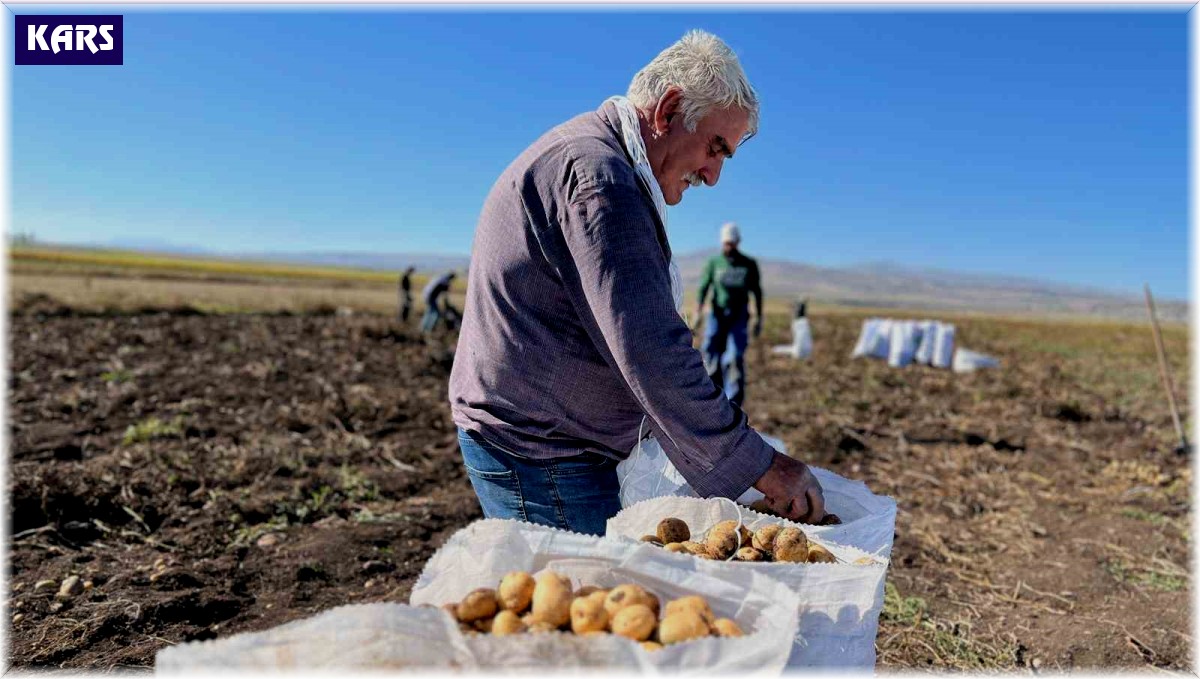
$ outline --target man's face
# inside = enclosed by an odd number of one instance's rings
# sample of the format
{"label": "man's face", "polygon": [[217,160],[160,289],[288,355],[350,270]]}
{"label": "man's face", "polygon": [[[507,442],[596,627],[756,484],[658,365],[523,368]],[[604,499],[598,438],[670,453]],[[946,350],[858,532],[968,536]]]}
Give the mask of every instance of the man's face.
{"label": "man's face", "polygon": [[726,241],[722,243],[722,251],[724,255],[728,256],[733,254],[737,249],[738,244],[733,241]]}
{"label": "man's face", "polygon": [[715,185],[719,179],[725,159],[732,157],[737,145],[747,131],[749,118],[745,111],[737,108],[712,110],[700,120],[694,132],[686,131],[681,113],[674,114],[669,123],[669,128],[661,142],[664,153],[655,174],[667,205],[676,205],[681,201],[683,193],[692,185]]}

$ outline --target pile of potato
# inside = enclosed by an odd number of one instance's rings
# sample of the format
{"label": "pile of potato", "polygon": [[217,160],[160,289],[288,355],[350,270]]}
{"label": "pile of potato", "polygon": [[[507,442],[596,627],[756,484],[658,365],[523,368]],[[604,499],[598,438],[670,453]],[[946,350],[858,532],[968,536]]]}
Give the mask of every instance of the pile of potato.
{"label": "pile of potato", "polygon": [[568,578],[548,570],[535,577],[525,572],[512,572],[503,577],[498,589],[482,588],[474,590],[459,602],[441,606],[458,621],[461,630],[467,633],[488,633],[499,636],[523,633],[569,631],[579,635],[615,634],[637,641],[647,651],[660,650],[663,646],[709,636],[734,637],[743,636],[743,632],[733,620],[716,617],[705,599],[697,595],[687,596],[667,602],[660,621],[660,603],[658,597],[637,584],[623,584],[611,589],[587,586],[574,591]]}
{"label": "pile of potato", "polygon": [[700,558],[754,562],[837,563],[835,556],[821,545],[809,542],[806,535],[798,528],[773,524],[765,526],[754,532],[732,520],[723,521],[716,524],[702,541],[692,541],[690,528],[683,520],[669,516],[659,523],[655,534],[643,536],[640,540],[662,546],[669,551],[691,554]]}

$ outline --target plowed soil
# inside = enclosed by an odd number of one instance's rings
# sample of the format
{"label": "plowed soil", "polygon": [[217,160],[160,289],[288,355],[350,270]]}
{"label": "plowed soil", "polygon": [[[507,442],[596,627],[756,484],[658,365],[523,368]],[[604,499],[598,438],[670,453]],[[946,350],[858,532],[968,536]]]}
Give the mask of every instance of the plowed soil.
{"label": "plowed soil", "polygon": [[[328,313],[207,315],[186,310],[86,314],[34,299],[10,315],[9,429],[8,662],[17,668],[150,669],[156,651],[169,644],[264,629],[346,603],[405,600],[425,561],[450,533],[482,515],[461,467],[445,392],[453,355],[450,337],[428,342],[383,316]],[[748,411],[755,427],[785,440],[796,456],[866,483],[900,502],[897,535],[878,647],[883,668],[1044,669],[1190,667],[1188,547],[1191,479],[1187,457],[1176,453],[1152,358],[1119,347],[1150,341],[1140,329],[971,320],[959,324],[961,341],[1002,358],[1003,368],[969,375],[849,359],[861,315],[814,317],[817,355],[805,364],[751,349]],[[88,588],[57,600],[59,585],[75,574]],[[763,344],[784,341],[781,318],[773,320]],[[1176,355],[1177,382],[1186,383],[1187,360]]]}

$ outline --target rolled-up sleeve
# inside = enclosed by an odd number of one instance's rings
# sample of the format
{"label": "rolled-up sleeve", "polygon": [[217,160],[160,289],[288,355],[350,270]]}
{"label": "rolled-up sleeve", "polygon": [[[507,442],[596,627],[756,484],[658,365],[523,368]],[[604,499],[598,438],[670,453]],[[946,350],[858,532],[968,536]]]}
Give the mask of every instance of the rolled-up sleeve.
{"label": "rolled-up sleeve", "polygon": [[774,452],[748,424],[744,412],[732,406],[707,375],[700,354],[691,345],[691,332],[674,308],[666,253],[659,241],[657,225],[639,186],[617,181],[597,181],[579,186],[559,217],[561,240],[543,250],[557,270],[581,322],[599,352],[619,374],[650,420],[651,426],[669,458],[700,496],[736,498],[757,481],[770,465]]}

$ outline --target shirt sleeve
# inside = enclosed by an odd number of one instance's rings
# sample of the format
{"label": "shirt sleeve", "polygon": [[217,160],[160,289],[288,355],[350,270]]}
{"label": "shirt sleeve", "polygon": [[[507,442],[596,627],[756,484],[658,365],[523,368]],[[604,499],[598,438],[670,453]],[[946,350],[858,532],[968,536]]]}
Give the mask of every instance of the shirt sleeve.
{"label": "shirt sleeve", "polygon": [[551,254],[573,305],[598,351],[620,375],[647,415],[665,453],[700,497],[738,497],[757,481],[769,468],[774,452],[749,425],[743,411],[731,405],[705,372],[700,354],[691,345],[691,333],[674,307],[666,257],[650,207],[638,186],[618,181],[602,181],[580,186],[561,214],[562,252]]}

